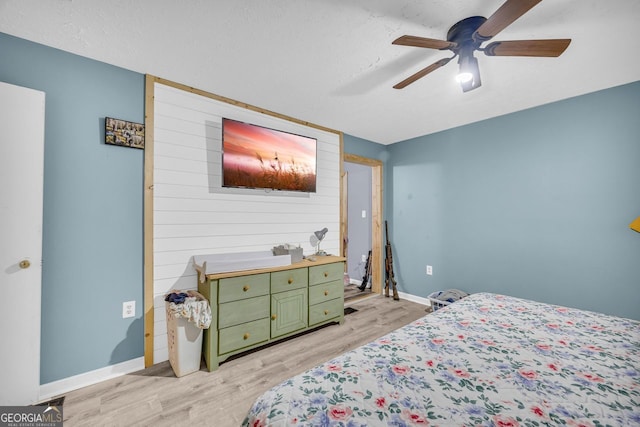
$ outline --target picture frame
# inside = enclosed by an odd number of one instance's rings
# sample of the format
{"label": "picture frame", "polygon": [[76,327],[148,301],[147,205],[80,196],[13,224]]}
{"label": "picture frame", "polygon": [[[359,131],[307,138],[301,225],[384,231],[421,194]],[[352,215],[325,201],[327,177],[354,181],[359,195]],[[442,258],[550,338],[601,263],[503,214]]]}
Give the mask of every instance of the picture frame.
{"label": "picture frame", "polygon": [[136,123],[114,118],[105,117],[105,143],[111,145],[116,145],[140,149],[144,149],[145,143],[145,128],[144,124]]}

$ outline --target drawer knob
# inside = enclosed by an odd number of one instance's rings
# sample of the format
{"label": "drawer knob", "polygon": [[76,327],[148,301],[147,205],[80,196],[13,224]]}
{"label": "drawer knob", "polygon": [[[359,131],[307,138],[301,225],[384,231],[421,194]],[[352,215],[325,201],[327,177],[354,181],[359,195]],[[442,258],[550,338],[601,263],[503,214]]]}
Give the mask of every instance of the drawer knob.
{"label": "drawer knob", "polygon": [[328,277],[328,272],[324,272],[324,276],[325,278]]}
{"label": "drawer knob", "polygon": [[324,310],[324,314],[327,315],[329,314],[329,310]]}
{"label": "drawer knob", "polygon": [[288,280],[288,284],[292,284],[293,282],[293,278],[289,278]]}
{"label": "drawer knob", "polygon": [[277,315],[275,314],[274,313],[271,317],[272,320],[276,320],[277,319]]}
{"label": "drawer knob", "polygon": [[325,290],[324,293],[325,296],[328,296],[329,295],[329,291],[327,290]]}
{"label": "drawer knob", "polygon": [[245,333],[243,337],[244,340],[247,340],[250,336],[250,334],[249,333]]}
{"label": "drawer knob", "polygon": [[246,292],[250,289],[250,286],[249,285],[246,285],[243,287],[243,291]]}

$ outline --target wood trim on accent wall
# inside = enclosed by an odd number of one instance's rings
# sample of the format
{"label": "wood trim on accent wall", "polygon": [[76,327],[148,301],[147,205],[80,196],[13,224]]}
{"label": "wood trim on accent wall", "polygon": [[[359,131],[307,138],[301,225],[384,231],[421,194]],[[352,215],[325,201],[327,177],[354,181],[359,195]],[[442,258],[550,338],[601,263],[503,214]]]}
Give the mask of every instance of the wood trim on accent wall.
{"label": "wood trim on accent wall", "polygon": [[[277,118],[338,135],[340,144],[340,173],[342,173],[343,161],[343,132],[321,126],[224,97],[185,85],[146,74],[145,79],[145,125],[144,188],[144,354],[145,368],[154,365],[154,243],[154,208],[153,204],[154,196],[154,104],[155,100],[154,87],[156,83],[182,90],[208,98]],[[342,253],[344,236],[340,233],[340,250]],[[339,214],[342,221],[343,211]]]}
{"label": "wood trim on accent wall", "polygon": [[[343,153],[343,163],[346,162],[354,163],[371,167],[372,171],[372,187],[371,191],[372,197],[372,210],[371,214],[372,224],[372,292],[381,294],[383,289],[382,276],[382,239],[383,203],[383,162],[378,160],[347,153]],[[346,210],[346,201],[343,197],[341,200],[341,212]],[[346,223],[342,228],[346,231]],[[346,213],[345,215],[343,220],[346,221]]]}
{"label": "wood trim on accent wall", "polygon": [[306,126],[339,135],[342,142],[342,132],[301,120],[282,114],[248,104],[215,94],[199,89],[194,88],[186,85],[174,82],[161,78],[148,75],[146,76],[153,79],[154,83],[158,83],[199,95],[249,110]]}
{"label": "wood trim on accent wall", "polygon": [[[344,156],[343,133],[340,133],[339,137],[340,151],[340,170],[339,174],[340,178],[340,228],[339,232],[340,246],[340,255],[346,259],[346,255],[347,249],[345,243],[345,238],[347,235],[346,221],[347,223],[347,213],[345,200],[346,196],[345,191],[345,183],[344,178],[345,174],[344,169]],[[344,265],[345,273],[347,270],[347,264],[345,261]]]}
{"label": "wood trim on accent wall", "polygon": [[[344,168],[341,168],[340,197],[340,223],[341,245],[341,256],[346,259],[348,254],[348,243],[345,238],[348,234],[348,172],[344,172]],[[346,273],[348,270],[347,263],[346,261],[344,265]]]}
{"label": "wood trim on accent wall", "polygon": [[145,142],[144,165],[144,248],[144,362],[145,368],[153,365],[154,341],[154,326],[153,275],[153,182],[154,164],[153,160],[154,136],[154,91],[155,77],[146,74],[145,79]]}

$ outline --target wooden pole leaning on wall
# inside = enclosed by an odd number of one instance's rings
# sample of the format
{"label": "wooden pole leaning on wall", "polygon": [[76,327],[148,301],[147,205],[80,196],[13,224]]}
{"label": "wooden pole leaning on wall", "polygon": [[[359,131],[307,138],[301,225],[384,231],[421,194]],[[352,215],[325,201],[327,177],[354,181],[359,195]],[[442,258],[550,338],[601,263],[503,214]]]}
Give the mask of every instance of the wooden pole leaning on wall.
{"label": "wooden pole leaning on wall", "polygon": [[393,265],[393,260],[392,249],[390,241],[389,236],[387,221],[385,219],[385,224],[386,242],[385,251],[386,255],[385,262],[385,296],[389,298],[389,291],[392,287],[393,299],[398,301],[399,297],[397,289],[397,284],[394,276]]}

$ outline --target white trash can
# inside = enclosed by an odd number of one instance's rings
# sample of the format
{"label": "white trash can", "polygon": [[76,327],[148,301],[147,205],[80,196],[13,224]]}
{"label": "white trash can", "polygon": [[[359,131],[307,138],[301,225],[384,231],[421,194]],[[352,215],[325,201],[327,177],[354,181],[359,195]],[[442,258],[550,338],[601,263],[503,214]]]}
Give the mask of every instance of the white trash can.
{"label": "white trash can", "polygon": [[201,362],[203,329],[209,328],[212,318],[209,302],[203,295],[193,290],[185,291],[172,291],[165,296],[165,304],[167,323],[167,332],[169,356],[170,363],[177,377],[180,377],[199,370]]}
{"label": "white trash can", "polygon": [[181,377],[199,370],[201,365],[202,339],[203,335],[202,330],[193,323],[184,318],[176,317],[169,309],[170,302],[166,302],[167,330],[169,357],[169,361],[172,368],[177,377]]}

